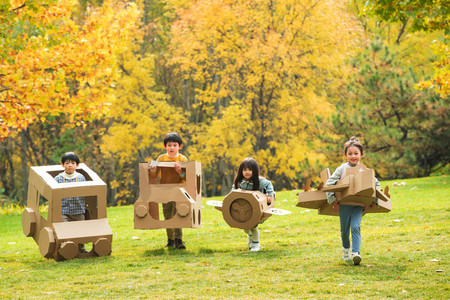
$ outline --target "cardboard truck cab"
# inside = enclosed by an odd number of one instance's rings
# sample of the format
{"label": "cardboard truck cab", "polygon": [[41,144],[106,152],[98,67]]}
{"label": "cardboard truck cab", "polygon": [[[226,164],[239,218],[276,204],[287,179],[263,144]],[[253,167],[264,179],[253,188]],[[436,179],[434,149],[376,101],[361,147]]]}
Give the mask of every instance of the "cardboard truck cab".
{"label": "cardboard truck cab", "polygon": [[[185,174],[185,181],[180,179],[180,183],[161,184],[157,181],[161,178],[151,176],[149,167],[149,163],[139,163],[139,196],[134,205],[134,229],[141,229],[180,228],[201,228],[201,162],[190,161],[188,162],[178,162]],[[175,210],[172,218],[164,219],[160,213],[163,203],[175,202]],[[158,174],[160,168],[174,168],[175,162],[151,162],[158,167]]]}
{"label": "cardboard truck cab", "polygon": [[[84,164],[80,164],[76,171],[84,175],[86,182],[57,183],[54,177],[65,170],[61,165],[31,167],[29,177],[27,206],[22,215],[22,225],[24,234],[28,237],[32,237],[39,246],[40,252],[45,257],[57,260],[110,255],[112,247],[112,232],[106,216],[106,185],[99,176]],[[68,197],[85,197],[86,221],[62,222],[62,209],[61,205],[62,199]],[[41,201],[48,201],[48,213],[47,218],[39,213],[39,205]],[[92,249],[86,253],[79,252],[78,244],[92,244]]]}

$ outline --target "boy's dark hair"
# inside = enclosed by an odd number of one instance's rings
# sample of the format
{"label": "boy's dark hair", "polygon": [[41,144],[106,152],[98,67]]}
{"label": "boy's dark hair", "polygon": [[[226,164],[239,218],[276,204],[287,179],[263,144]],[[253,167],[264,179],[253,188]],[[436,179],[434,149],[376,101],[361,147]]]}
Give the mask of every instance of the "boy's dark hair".
{"label": "boy's dark hair", "polygon": [[246,157],[241,163],[239,167],[238,172],[236,176],[234,181],[234,185],[235,189],[238,189],[240,184],[244,178],[243,173],[243,169],[248,169],[252,170],[252,177],[250,178],[250,182],[251,182],[253,186],[253,190],[259,190],[259,168],[257,163],[256,160],[250,157]]}
{"label": "boy's dark hair", "polygon": [[73,152],[67,152],[62,156],[61,161],[61,163],[64,164],[66,160],[67,161],[72,161],[76,162],[77,166],[80,162],[80,160],[78,156]]}
{"label": "boy's dark hair", "polygon": [[354,146],[360,149],[361,154],[363,154],[363,146],[359,139],[357,137],[353,136],[344,144],[344,152],[345,156],[347,154],[347,150],[350,146]]}
{"label": "boy's dark hair", "polygon": [[181,145],[183,144],[182,140],[180,136],[177,132],[171,132],[167,134],[166,135],[164,138],[164,146],[166,146],[168,142],[175,142]]}

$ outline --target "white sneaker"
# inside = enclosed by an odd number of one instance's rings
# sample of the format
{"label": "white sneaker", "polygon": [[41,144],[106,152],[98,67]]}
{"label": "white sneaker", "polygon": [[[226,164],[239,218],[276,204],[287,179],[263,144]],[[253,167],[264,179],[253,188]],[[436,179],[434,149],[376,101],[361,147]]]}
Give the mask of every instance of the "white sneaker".
{"label": "white sneaker", "polygon": [[260,251],[260,246],[259,242],[252,242],[252,245],[250,249],[251,252],[255,252]]}
{"label": "white sneaker", "polygon": [[354,263],[354,265],[359,265],[361,261],[361,257],[359,253],[355,252],[353,252],[352,255],[352,259]]}
{"label": "white sneaker", "polygon": [[342,250],[343,254],[342,258],[344,261],[348,261],[351,260],[350,253],[350,249],[348,248],[343,248]]}
{"label": "white sneaker", "polygon": [[249,251],[251,249],[252,245],[252,235],[248,235],[248,245]]}

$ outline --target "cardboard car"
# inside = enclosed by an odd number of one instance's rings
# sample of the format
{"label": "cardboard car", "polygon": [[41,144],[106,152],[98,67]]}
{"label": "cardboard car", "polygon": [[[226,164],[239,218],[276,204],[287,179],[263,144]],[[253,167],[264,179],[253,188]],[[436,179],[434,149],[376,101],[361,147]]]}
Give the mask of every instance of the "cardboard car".
{"label": "cardboard car", "polygon": [[[38,245],[41,253],[44,257],[58,260],[110,255],[112,248],[112,232],[107,219],[106,208],[106,185],[95,172],[88,168],[85,164],[81,163],[76,171],[84,175],[86,182],[76,182],[59,183],[53,178],[65,169],[60,165],[30,167],[28,193],[27,205],[22,214],[22,226],[25,236],[33,238]],[[85,221],[62,222],[62,209],[61,205],[62,199],[68,197],[85,197]],[[47,217],[39,212],[39,204],[43,201],[48,203],[48,212]],[[85,253],[79,252],[78,244],[92,244],[91,250]]]}
{"label": "cardboard car", "polygon": [[[193,161],[188,162],[177,162],[185,173],[185,181],[180,180],[178,183],[159,183],[161,178],[151,176],[150,170],[148,162],[139,164],[139,196],[134,205],[134,229],[141,229],[180,228],[201,228],[201,163]],[[175,210],[174,215],[170,218],[166,219],[162,218],[161,207],[163,203],[175,202]],[[161,168],[174,168],[175,162],[154,162],[150,162],[157,167],[157,174]]]}
{"label": "cardboard car", "polygon": [[222,212],[223,217],[227,224],[232,228],[249,229],[255,228],[258,224],[263,222],[273,215],[286,215],[291,213],[290,211],[274,208],[275,200],[275,195],[271,203],[272,204],[267,204],[267,195],[258,191],[244,190],[240,190],[235,190],[226,195],[223,201],[213,200],[206,201],[208,205],[213,206],[218,210]]}
{"label": "cardboard car", "polygon": [[[369,213],[387,213],[391,211],[391,201],[388,192],[389,188],[386,186],[384,192],[375,187],[375,174],[373,169],[369,169],[361,163],[358,166],[346,169],[346,176],[334,185],[330,186],[324,186],[330,176],[330,172],[328,168],[324,170],[320,173],[321,182],[317,190],[311,190],[310,185],[310,180],[308,180],[303,192],[299,192],[297,206],[306,208],[317,209],[319,214],[335,216],[339,216],[339,210],[333,209],[332,205],[327,202],[326,192],[334,192],[337,201],[341,204],[354,204],[364,206],[364,214]],[[378,204],[374,207],[371,206],[375,198],[378,198]]]}

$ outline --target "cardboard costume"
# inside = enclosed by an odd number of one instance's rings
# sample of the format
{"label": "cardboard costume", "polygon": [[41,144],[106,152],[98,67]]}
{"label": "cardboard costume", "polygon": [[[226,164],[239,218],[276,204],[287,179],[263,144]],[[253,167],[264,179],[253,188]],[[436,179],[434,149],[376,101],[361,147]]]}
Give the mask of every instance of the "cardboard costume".
{"label": "cardboard costume", "polygon": [[[139,196],[134,205],[134,229],[141,229],[180,228],[201,228],[201,163],[193,161],[190,162],[177,162],[183,170],[185,181],[180,180],[180,183],[158,183],[161,178],[151,176],[150,172],[149,163],[139,163]],[[174,215],[169,219],[163,219],[160,215],[159,205],[171,202],[176,202]],[[159,168],[174,168],[175,162],[151,162]]]}
{"label": "cardboard costume", "polygon": [[292,213],[286,210],[274,208],[275,198],[274,196],[270,205],[267,204],[267,195],[259,191],[245,190],[234,190],[225,196],[224,201],[211,200],[206,202],[209,205],[214,206],[217,210],[221,211],[224,219],[230,227],[244,229],[250,229],[255,228],[258,224],[263,222],[268,219],[272,215],[284,215]]}
{"label": "cardboard costume", "polygon": [[[375,187],[375,175],[373,169],[369,169],[362,164],[346,169],[346,175],[343,179],[338,181],[336,185],[328,186],[324,186],[330,176],[330,172],[328,168],[324,170],[320,173],[321,182],[317,190],[311,191],[309,186],[311,181],[309,179],[304,191],[298,194],[298,201],[297,206],[307,208],[318,209],[319,214],[335,216],[339,216],[339,211],[333,209],[332,205],[327,202],[326,192],[334,192],[336,199],[340,204],[355,203],[365,207],[364,214],[369,213],[387,213],[391,211],[391,202],[387,186],[383,192]],[[378,198],[378,203],[373,209],[371,205],[376,198]]]}
{"label": "cardboard costume", "polygon": [[[60,165],[30,167],[27,206],[22,215],[22,225],[24,234],[28,237],[32,237],[39,246],[40,252],[45,257],[57,260],[110,255],[112,247],[112,232],[106,216],[106,185],[95,172],[88,168],[85,164],[80,163],[76,171],[84,175],[86,181],[59,183],[55,181],[54,177],[65,169]],[[85,221],[62,222],[62,199],[69,197],[84,197],[85,203]],[[46,218],[39,213],[39,204],[42,199],[48,201],[48,217]],[[92,250],[85,253],[79,251],[78,244],[87,244],[92,242]]]}

